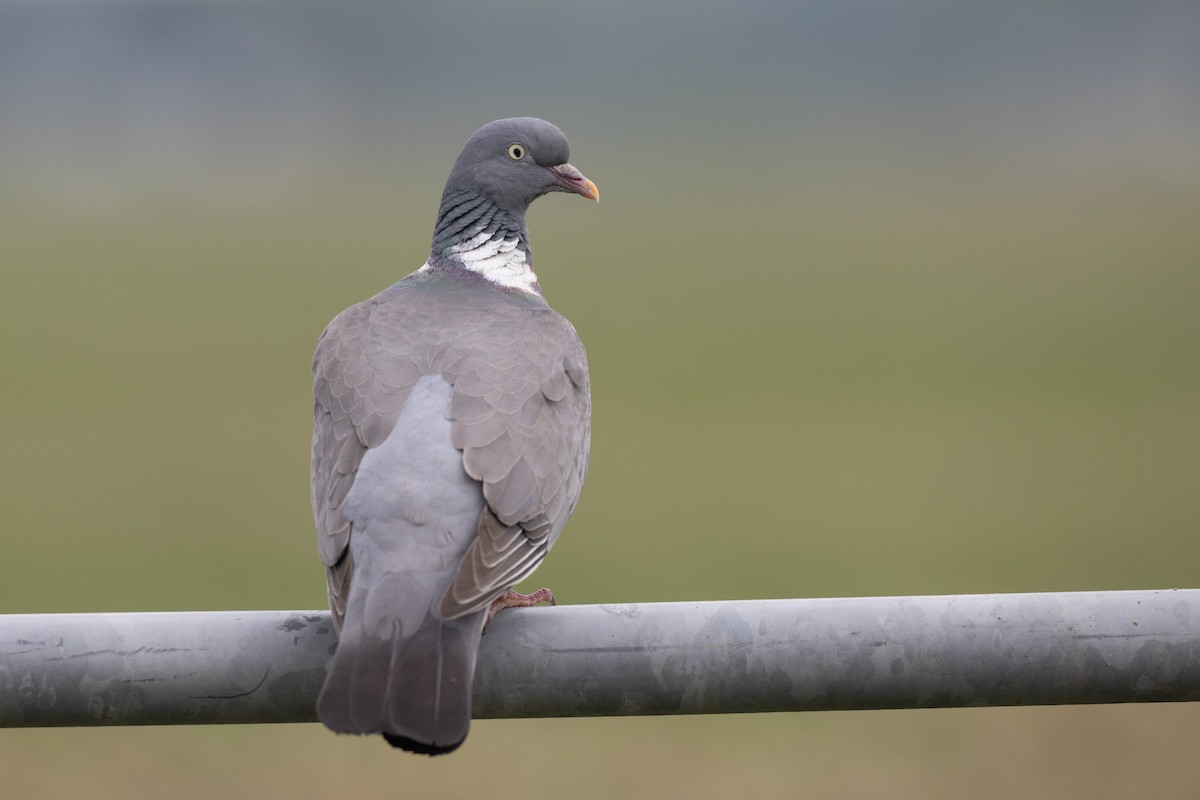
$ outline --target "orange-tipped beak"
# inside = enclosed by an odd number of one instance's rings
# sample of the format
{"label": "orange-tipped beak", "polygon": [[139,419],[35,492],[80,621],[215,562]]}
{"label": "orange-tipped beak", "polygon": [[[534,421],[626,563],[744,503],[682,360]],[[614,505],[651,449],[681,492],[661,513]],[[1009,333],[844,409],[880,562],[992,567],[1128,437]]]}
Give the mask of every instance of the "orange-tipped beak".
{"label": "orange-tipped beak", "polygon": [[573,165],[567,163],[548,168],[557,176],[560,185],[564,191],[575,193],[592,200],[599,201],[599,191],[594,182],[587,178]]}
{"label": "orange-tipped beak", "polygon": [[579,194],[584,197],[598,202],[599,198],[599,192],[598,188],[594,182],[584,177],[582,180],[582,185],[579,190]]}

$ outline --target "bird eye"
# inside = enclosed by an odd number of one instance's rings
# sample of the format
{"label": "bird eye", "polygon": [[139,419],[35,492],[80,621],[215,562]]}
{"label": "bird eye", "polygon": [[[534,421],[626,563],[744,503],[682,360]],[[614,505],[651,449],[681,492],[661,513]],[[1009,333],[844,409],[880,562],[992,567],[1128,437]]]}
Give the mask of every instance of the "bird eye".
{"label": "bird eye", "polygon": [[519,143],[513,143],[507,146],[507,154],[510,159],[514,161],[522,161],[526,156],[526,150],[525,146]]}

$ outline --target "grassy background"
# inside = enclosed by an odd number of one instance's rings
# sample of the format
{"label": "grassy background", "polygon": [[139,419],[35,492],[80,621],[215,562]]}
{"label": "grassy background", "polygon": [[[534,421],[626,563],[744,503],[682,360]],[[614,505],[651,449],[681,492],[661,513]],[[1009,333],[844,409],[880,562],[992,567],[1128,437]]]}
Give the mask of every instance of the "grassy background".
{"label": "grassy background", "polygon": [[[422,263],[442,179],[460,144],[480,122],[515,111],[550,116],[572,136],[574,162],[602,188],[599,207],[561,196],[538,202],[530,217],[539,274],[551,303],[574,321],[589,348],[594,390],[593,457],[583,500],[557,549],[536,577],[568,602],[1196,587],[1200,409],[1200,148],[1154,146],[1172,138],[1094,140],[1143,107],[1117,90],[1104,115],[1041,118],[1043,91],[1019,78],[1038,45],[1018,58],[997,43],[987,70],[949,33],[895,47],[942,82],[901,81],[887,62],[824,84],[800,68],[823,57],[774,51],[779,26],[749,16],[727,31],[703,14],[680,40],[665,17],[627,28],[614,21],[573,50],[576,95],[533,81],[502,103],[475,85],[457,105],[411,90],[400,111],[379,112],[397,98],[368,86],[350,155],[317,148],[279,172],[264,151],[189,151],[172,127],[148,139],[189,158],[154,162],[103,141],[122,108],[102,109],[59,151],[18,137],[1,150],[0,255],[0,487],[0,612],[319,608],[326,600],[308,507],[309,361],[319,330],[340,309],[375,292]],[[399,758],[377,741],[336,738],[317,726],[0,731],[0,770],[7,797],[288,797],[499,794],[814,797],[1197,797],[1194,705],[483,722],[451,760]],[[1066,96],[1085,65],[1120,60],[1122,37],[1058,53],[1043,77]],[[830,34],[860,57],[872,52],[874,26],[844,20]],[[1044,29],[1006,16],[996,34],[973,17],[961,26],[967,41]],[[234,129],[267,142],[290,131],[254,121]],[[750,44],[747,62],[702,60]],[[603,34],[635,55],[624,61],[598,46]],[[967,65],[969,78],[946,98],[946,80]],[[995,103],[1009,127],[974,118]],[[0,112],[22,107],[0,89]],[[356,44],[369,24],[341,33]]]}

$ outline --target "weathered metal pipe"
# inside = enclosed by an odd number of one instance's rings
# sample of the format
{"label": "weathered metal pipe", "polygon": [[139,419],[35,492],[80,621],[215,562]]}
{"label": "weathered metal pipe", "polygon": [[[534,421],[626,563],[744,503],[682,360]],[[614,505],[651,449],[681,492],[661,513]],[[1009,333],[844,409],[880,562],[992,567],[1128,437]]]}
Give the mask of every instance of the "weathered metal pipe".
{"label": "weathered metal pipe", "polygon": [[[474,691],[476,718],[705,713],[1200,700],[1200,590],[1140,591],[626,604],[517,609],[502,612],[485,632]],[[278,722],[314,721],[314,700],[336,640],[326,612],[254,611],[250,612],[0,615],[0,727]]]}

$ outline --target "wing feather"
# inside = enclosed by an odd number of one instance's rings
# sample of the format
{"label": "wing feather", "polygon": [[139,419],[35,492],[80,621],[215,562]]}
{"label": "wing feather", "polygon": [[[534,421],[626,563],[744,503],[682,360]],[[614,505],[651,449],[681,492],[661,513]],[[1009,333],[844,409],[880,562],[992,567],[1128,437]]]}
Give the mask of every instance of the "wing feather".
{"label": "wing feather", "polygon": [[489,604],[496,596],[531,574],[554,543],[578,499],[587,465],[590,435],[590,397],[584,349],[572,325],[546,308],[535,324],[526,324],[518,330],[506,330],[495,339],[503,343],[507,361],[486,352],[458,364],[464,373],[454,376],[455,393],[451,406],[454,441],[463,447],[466,471],[481,482],[486,503],[476,537],[438,609],[448,618],[469,614]]}

